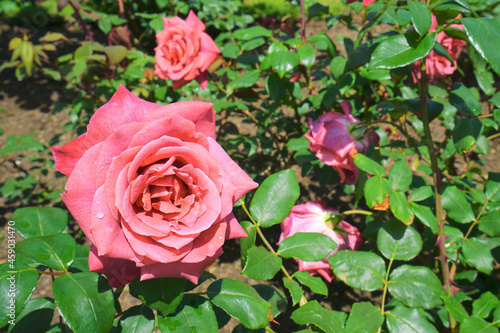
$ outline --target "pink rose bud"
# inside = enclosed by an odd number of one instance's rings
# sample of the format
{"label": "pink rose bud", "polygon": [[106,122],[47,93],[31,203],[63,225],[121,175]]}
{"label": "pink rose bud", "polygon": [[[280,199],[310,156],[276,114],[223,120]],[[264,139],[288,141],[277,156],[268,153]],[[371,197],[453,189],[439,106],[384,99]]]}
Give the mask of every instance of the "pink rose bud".
{"label": "pink rose bud", "polygon": [[156,35],[159,45],[155,48],[156,56],[155,74],[159,77],[168,80],[172,80],[174,89],[178,89],[195,79],[203,89],[208,85],[207,78],[208,74],[207,70],[217,57],[220,51],[210,36],[204,32],[205,26],[201,20],[195,15],[193,11],[190,11],[185,21],[178,17],[168,18],[163,18],[164,22],[164,30]]}
{"label": "pink rose bud", "polygon": [[342,183],[355,184],[358,178],[358,170],[354,163],[353,157],[357,152],[361,153],[365,151],[374,143],[378,141],[378,136],[372,130],[362,138],[355,138],[349,131],[350,125],[360,121],[351,115],[352,106],[349,102],[344,101],[340,103],[345,114],[334,112],[329,112],[320,116],[314,123],[311,118],[309,121],[311,131],[304,136],[310,141],[309,149],[316,153],[316,157],[322,161],[327,165],[332,166],[340,175]]}
{"label": "pink rose bud", "polygon": [[307,271],[312,275],[319,274],[325,278],[330,283],[334,276],[331,267],[327,261],[327,258],[340,250],[356,250],[364,243],[360,233],[357,228],[344,221],[340,222],[337,226],[333,226],[331,220],[331,213],[336,211],[327,207],[323,201],[312,201],[307,203],[294,206],[291,211],[288,217],[284,219],[281,225],[282,232],[279,239],[280,242],[298,232],[315,232],[324,234],[333,239],[338,246],[328,257],[321,261],[315,262],[310,262],[294,259],[298,262],[300,271]]}
{"label": "pink rose bud", "polygon": [[[456,62],[460,55],[463,48],[468,42],[450,37],[443,31],[437,35],[437,43],[440,43],[450,55],[453,60],[453,63],[445,57],[438,54],[432,50],[428,55],[426,59],[426,70],[427,80],[433,84],[437,83],[439,79],[444,78],[454,73],[457,68]],[[420,71],[421,62],[419,61],[414,64],[414,69],[418,78],[422,77]],[[438,24],[436,17],[432,14],[432,23],[430,31],[435,31]],[[450,27],[454,27],[463,30],[463,25],[451,24]],[[414,80],[415,84],[417,80],[415,76]]]}
{"label": "pink rose bud", "polygon": [[222,254],[222,246],[226,239],[247,237],[232,213],[233,204],[246,193],[257,186],[229,156],[215,140],[215,112],[209,102],[179,102],[164,106],[141,100],[121,85],[110,101],[97,110],[90,120],[86,133],[65,145],[52,147],[57,170],[69,176],[62,199],[92,245],[89,260],[89,270],[105,274],[113,287],[119,287],[139,277],[143,280],[162,277],[181,277],[197,283],[199,276],[206,267]]}

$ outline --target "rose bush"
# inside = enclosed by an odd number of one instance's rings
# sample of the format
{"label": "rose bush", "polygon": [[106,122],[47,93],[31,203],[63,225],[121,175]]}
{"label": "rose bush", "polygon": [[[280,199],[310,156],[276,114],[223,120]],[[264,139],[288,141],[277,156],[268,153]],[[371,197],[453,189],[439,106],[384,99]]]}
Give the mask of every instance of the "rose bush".
{"label": "rose bush", "polygon": [[350,125],[360,121],[351,115],[352,107],[349,102],[343,100],[340,104],[345,114],[334,112],[329,112],[322,115],[315,121],[309,120],[311,131],[304,136],[310,141],[309,149],[316,153],[316,157],[322,161],[327,165],[332,166],[340,175],[342,183],[355,184],[358,178],[358,170],[353,160],[354,154],[366,151],[370,145],[378,140],[378,136],[373,132],[369,132],[365,136],[358,138],[354,137],[350,132]]}
{"label": "rose bush", "polygon": [[318,274],[324,277],[328,282],[332,282],[334,275],[330,265],[327,261],[327,258],[340,250],[356,250],[364,243],[360,233],[357,228],[342,220],[338,225],[334,226],[331,219],[332,213],[337,211],[326,207],[326,203],[322,201],[311,201],[304,204],[295,205],[292,209],[288,217],[284,219],[281,225],[282,232],[279,239],[280,242],[298,232],[315,232],[324,234],[332,238],[338,246],[328,257],[321,261],[315,262],[304,261],[296,259],[299,265],[299,271],[308,271],[311,275]]}
{"label": "rose bush", "polygon": [[222,253],[221,247],[226,239],[247,236],[232,214],[233,204],[247,192],[257,186],[231,159],[215,140],[215,113],[210,103],[198,102],[180,102],[164,106],[143,101],[131,93],[122,85],[109,102],[97,110],[91,119],[86,133],[65,145],[52,147],[57,170],[69,176],[62,199],[78,223],[92,245],[89,260],[90,270],[106,274],[112,286],[121,286],[139,277],[146,279],[158,277],[182,277],[196,283],[204,268]]}
{"label": "rose bush", "polygon": [[158,77],[169,80],[172,80],[174,89],[178,89],[195,79],[203,89],[208,85],[207,78],[208,74],[207,70],[217,57],[220,51],[210,36],[204,32],[205,26],[203,22],[191,10],[185,21],[178,17],[168,18],[163,18],[164,24],[164,30],[157,34],[158,45],[155,49],[156,57],[155,73]]}

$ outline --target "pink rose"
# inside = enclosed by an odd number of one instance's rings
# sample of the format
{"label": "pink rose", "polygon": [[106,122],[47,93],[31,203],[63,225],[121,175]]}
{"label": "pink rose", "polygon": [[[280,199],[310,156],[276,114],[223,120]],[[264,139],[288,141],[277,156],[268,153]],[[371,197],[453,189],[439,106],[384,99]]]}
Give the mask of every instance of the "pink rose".
{"label": "pink rose", "polygon": [[[377,0],[363,0],[363,5],[366,7],[376,1]],[[354,2],[358,0],[347,0],[346,3],[347,4],[353,3]]]}
{"label": "pink rose", "polygon": [[86,133],[65,145],[52,147],[57,170],[69,176],[62,199],[92,245],[89,260],[90,271],[105,273],[113,287],[117,287],[130,282],[140,276],[141,280],[162,277],[182,277],[196,283],[202,271],[222,253],[222,245],[226,239],[245,237],[245,233],[232,213],[232,205],[246,193],[257,186],[235,163],[215,140],[215,112],[209,102],[179,102],[164,106],[144,101],[132,94],[122,85],[109,102],[97,110],[90,120]]}
{"label": "pink rose", "polygon": [[[437,83],[439,79],[444,78],[454,73],[457,67],[456,62],[460,55],[463,48],[467,43],[462,40],[449,37],[444,31],[437,34],[437,43],[439,43],[443,46],[453,59],[453,63],[445,57],[440,55],[433,51],[429,53],[426,59],[426,70],[427,80],[433,84]],[[421,61],[419,61],[414,64],[414,69],[418,78],[421,77],[420,69]],[[438,24],[436,17],[432,14],[432,23],[430,31],[435,31]],[[450,27],[458,28],[463,30],[463,25],[451,24]],[[417,78],[414,76],[414,82],[417,83]]]}
{"label": "pink rose", "polygon": [[357,228],[344,221],[341,222],[334,228],[330,219],[331,215],[336,210],[326,208],[326,204],[322,201],[312,201],[307,203],[293,206],[291,212],[288,217],[284,219],[281,225],[282,232],[279,239],[280,242],[298,232],[315,232],[324,234],[332,238],[338,246],[328,257],[321,261],[315,262],[309,262],[296,259],[299,265],[299,270],[308,272],[312,275],[317,273],[324,277],[330,283],[334,276],[331,267],[327,261],[327,258],[340,250],[356,250],[364,243],[360,233]]}
{"label": "pink rose", "polygon": [[378,140],[378,136],[372,132],[362,138],[355,138],[349,131],[349,126],[359,120],[351,115],[352,107],[349,102],[343,100],[340,104],[345,114],[334,112],[329,112],[320,116],[314,123],[310,118],[309,123],[311,131],[304,136],[310,141],[309,150],[316,152],[316,156],[327,165],[332,166],[340,175],[342,183],[355,184],[358,178],[358,170],[354,163],[353,158],[356,153],[361,153],[367,150],[371,144]]}
{"label": "pink rose", "polygon": [[164,22],[164,30],[156,35],[159,45],[155,48],[156,56],[155,74],[161,78],[168,80],[172,80],[174,89],[178,89],[195,79],[203,89],[208,85],[207,76],[207,70],[217,57],[220,51],[210,36],[204,32],[205,26],[201,20],[191,10],[185,21],[178,17],[168,18],[163,18]]}

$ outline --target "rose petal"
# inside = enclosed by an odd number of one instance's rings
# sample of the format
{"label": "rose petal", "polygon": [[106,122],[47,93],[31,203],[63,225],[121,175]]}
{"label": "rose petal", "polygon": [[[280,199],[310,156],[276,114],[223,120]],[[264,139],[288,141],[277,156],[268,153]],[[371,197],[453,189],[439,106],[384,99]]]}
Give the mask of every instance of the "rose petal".
{"label": "rose petal", "polygon": [[89,254],[89,265],[90,271],[105,274],[112,287],[117,288],[121,287],[131,282],[140,276],[141,272],[140,268],[136,267],[135,263],[131,261],[111,258],[102,257],[98,256],[96,248],[93,245]]}
{"label": "rose petal", "polygon": [[68,176],[70,175],[75,166],[78,162],[84,153],[87,148],[84,143],[86,134],[85,132],[76,139],[71,141],[63,146],[53,146],[51,149],[54,158],[56,170]]}

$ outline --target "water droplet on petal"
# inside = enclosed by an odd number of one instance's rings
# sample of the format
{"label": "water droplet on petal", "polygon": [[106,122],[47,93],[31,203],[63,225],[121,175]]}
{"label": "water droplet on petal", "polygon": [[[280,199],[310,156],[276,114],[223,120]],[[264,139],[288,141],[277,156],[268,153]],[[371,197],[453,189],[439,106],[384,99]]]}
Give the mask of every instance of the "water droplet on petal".
{"label": "water droplet on petal", "polygon": [[104,170],[104,166],[101,166],[101,170]]}
{"label": "water droplet on petal", "polygon": [[109,160],[105,160],[105,163],[108,164],[109,164]]}
{"label": "water droplet on petal", "polygon": [[100,203],[100,201],[96,201],[96,204],[99,205]]}
{"label": "water droplet on petal", "polygon": [[104,213],[100,212],[98,214],[97,212],[97,216],[99,219],[103,219],[104,217]]}

